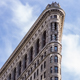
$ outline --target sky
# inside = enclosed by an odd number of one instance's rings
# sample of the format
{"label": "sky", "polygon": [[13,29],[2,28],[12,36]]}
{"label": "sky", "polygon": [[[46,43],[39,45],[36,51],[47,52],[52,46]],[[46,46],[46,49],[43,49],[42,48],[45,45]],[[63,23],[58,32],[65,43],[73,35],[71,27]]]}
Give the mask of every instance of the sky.
{"label": "sky", "polygon": [[0,0],[0,69],[9,57],[11,54],[15,49],[27,32],[31,27],[36,20],[45,8],[48,5],[46,4],[50,4],[55,1],[60,4],[61,7],[65,12],[66,13],[65,18],[63,31],[62,42],[62,70],[61,68],[62,74],[62,80],[80,80],[80,0],[49,0]]}

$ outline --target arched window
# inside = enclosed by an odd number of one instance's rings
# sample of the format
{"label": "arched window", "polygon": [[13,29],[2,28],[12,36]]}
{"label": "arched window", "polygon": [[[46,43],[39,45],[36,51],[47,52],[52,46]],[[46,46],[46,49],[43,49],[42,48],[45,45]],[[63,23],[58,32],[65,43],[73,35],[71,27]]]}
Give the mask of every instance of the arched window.
{"label": "arched window", "polygon": [[9,74],[9,80],[11,80],[11,74]]}
{"label": "arched window", "polygon": [[21,73],[21,60],[19,63],[19,76]]}
{"label": "arched window", "polygon": [[33,59],[33,47],[31,47],[30,52],[30,63]]}
{"label": "arched window", "polygon": [[16,68],[14,68],[13,76],[13,80],[16,80]]}
{"label": "arched window", "polygon": [[58,57],[56,56],[54,56],[54,62],[58,62]]}
{"label": "arched window", "polygon": [[36,43],[36,56],[39,52],[39,38]]}
{"label": "arched window", "polygon": [[56,65],[54,68],[54,72],[57,73],[58,73],[58,67]]}
{"label": "arched window", "polygon": [[24,61],[24,70],[27,66],[27,54],[25,54]]}
{"label": "arched window", "polygon": [[56,45],[54,48],[54,51],[58,51],[58,47]]}
{"label": "arched window", "polygon": [[53,60],[52,59],[52,55],[50,58],[50,62],[51,64]]}
{"label": "arched window", "polygon": [[46,43],[46,31],[45,30],[42,37],[42,41],[43,47],[44,47]]}

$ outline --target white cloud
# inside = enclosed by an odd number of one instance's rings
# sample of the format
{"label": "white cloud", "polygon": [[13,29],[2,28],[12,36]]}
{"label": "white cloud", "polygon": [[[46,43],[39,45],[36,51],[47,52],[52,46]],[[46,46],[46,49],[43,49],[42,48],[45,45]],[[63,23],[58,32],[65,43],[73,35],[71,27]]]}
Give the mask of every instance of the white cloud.
{"label": "white cloud", "polygon": [[79,65],[80,61],[80,44],[79,46],[80,40],[80,36],[79,35],[75,35],[69,34],[70,35],[65,36],[67,35],[63,35],[63,43],[62,56],[63,54],[62,61],[62,66],[65,67],[65,71],[68,72],[69,72],[73,73],[74,71],[74,75],[75,74],[79,76],[80,72],[80,63]]}

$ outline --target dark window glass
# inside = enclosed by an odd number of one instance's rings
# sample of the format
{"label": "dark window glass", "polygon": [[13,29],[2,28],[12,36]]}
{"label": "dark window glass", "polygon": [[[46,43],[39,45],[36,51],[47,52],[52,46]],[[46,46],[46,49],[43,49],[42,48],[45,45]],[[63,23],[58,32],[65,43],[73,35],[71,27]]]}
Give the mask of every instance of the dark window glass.
{"label": "dark window glass", "polygon": [[36,68],[36,62],[34,65],[34,68]]}
{"label": "dark window glass", "polygon": [[39,52],[39,40],[38,38],[36,45],[36,56]]}
{"label": "dark window glass", "polygon": [[31,73],[32,71],[32,66],[31,68]]}
{"label": "dark window glass", "polygon": [[37,65],[39,65],[39,60],[37,60]]}
{"label": "dark window glass", "polygon": [[58,62],[58,57],[56,55],[54,58],[54,62]]}
{"label": "dark window glass", "polygon": [[55,77],[55,80],[58,80],[58,77]]}
{"label": "dark window glass", "polygon": [[50,68],[50,72],[51,74],[53,70],[51,66]]}
{"label": "dark window glass", "polygon": [[41,80],[42,80],[42,74],[41,76]]}
{"label": "dark window glass", "polygon": [[21,73],[21,60],[19,63],[19,76]]}
{"label": "dark window glass", "polygon": [[50,79],[51,80],[53,80],[51,76]]}
{"label": "dark window glass", "polygon": [[33,59],[33,47],[31,47],[30,52],[30,63]]}
{"label": "dark window glass", "polygon": [[57,18],[57,15],[54,15],[54,18]]}
{"label": "dark window glass", "polygon": [[41,60],[43,60],[43,54],[41,57]]}
{"label": "dark window glass", "polygon": [[36,71],[34,74],[34,80],[36,77]]}
{"label": "dark window glass", "polygon": [[50,58],[50,63],[52,63],[53,59],[52,60],[52,55]]}
{"label": "dark window glass", "polygon": [[51,34],[51,42],[53,40],[53,36]]}
{"label": "dark window glass", "polygon": [[44,68],[46,68],[46,60],[44,63]]}
{"label": "dark window glass", "polygon": [[51,31],[53,31],[53,23],[51,23]]}
{"label": "dark window glass", "polygon": [[44,78],[46,78],[46,72],[44,72]]}
{"label": "dark window glass", "polygon": [[58,73],[58,67],[56,65],[54,68],[54,72],[57,73]]}
{"label": "dark window glass", "polygon": [[50,50],[52,53],[53,51],[53,49],[51,45]]}
{"label": "dark window glass", "polygon": [[57,40],[57,35],[54,35],[54,40]]}
{"label": "dark window glass", "polygon": [[30,69],[28,72],[28,77],[30,74]]}
{"label": "dark window glass", "polygon": [[46,52],[44,52],[44,57],[46,57]]}
{"label": "dark window glass", "polygon": [[55,21],[54,26],[54,30],[57,30],[57,23]]}
{"label": "dark window glass", "polygon": [[27,66],[27,53],[25,56],[25,61],[24,68],[28,67]]}
{"label": "dark window glass", "polygon": [[31,75],[30,80],[32,80],[32,76]]}
{"label": "dark window glass", "polygon": [[41,72],[43,69],[43,65],[41,65]]}
{"label": "dark window glass", "polygon": [[9,80],[11,80],[11,73],[9,76]]}
{"label": "dark window glass", "polygon": [[43,48],[45,46],[46,42],[46,32],[45,30],[43,34],[42,40]]}
{"label": "dark window glass", "polygon": [[39,74],[39,69],[37,69],[37,77]]}
{"label": "dark window glass", "polygon": [[54,48],[55,51],[58,51],[58,49],[56,45]]}
{"label": "dark window glass", "polygon": [[14,74],[13,80],[16,80],[16,68],[14,68],[14,71],[13,74],[14,72],[13,76]]}

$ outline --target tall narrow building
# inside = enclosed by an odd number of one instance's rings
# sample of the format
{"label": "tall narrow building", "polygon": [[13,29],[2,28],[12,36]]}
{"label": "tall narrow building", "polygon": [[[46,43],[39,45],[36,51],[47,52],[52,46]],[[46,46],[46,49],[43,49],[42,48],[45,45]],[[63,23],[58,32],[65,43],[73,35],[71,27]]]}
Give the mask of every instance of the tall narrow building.
{"label": "tall narrow building", "polygon": [[62,46],[61,42],[62,36],[63,26],[65,14],[64,10],[61,8],[59,4],[55,2],[56,3],[48,4],[46,8],[39,17],[28,32],[11,55],[5,63],[0,70],[0,80],[61,80],[61,60],[62,56],[61,54]]}

